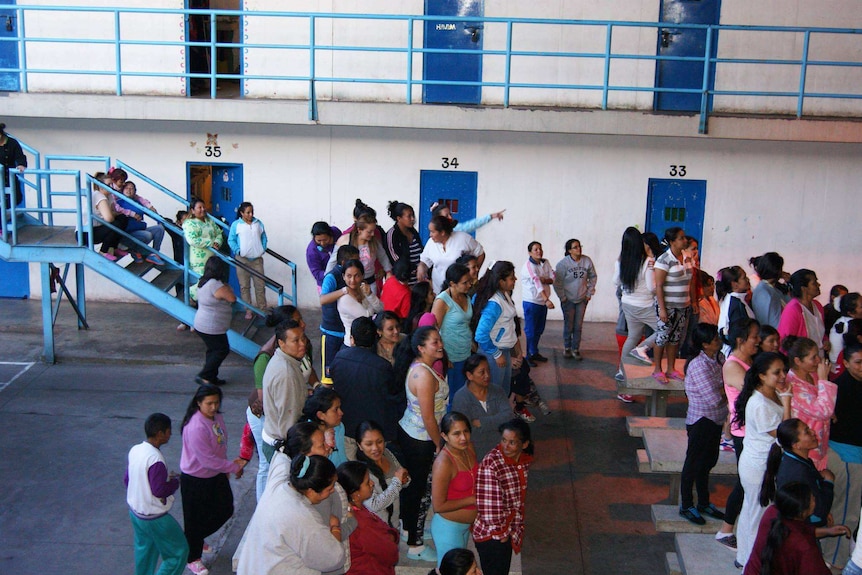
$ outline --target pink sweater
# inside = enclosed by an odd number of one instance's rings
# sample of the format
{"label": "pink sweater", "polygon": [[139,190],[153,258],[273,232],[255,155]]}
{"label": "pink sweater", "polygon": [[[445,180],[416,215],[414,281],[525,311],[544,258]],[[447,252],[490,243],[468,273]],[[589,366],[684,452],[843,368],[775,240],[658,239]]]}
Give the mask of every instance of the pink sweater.
{"label": "pink sweater", "polygon": [[199,410],[193,416],[182,431],[182,450],[180,466],[182,472],[199,478],[210,478],[222,473],[234,473],[240,470],[238,465],[227,459],[227,432],[222,414],[216,414],[213,420],[204,417]]}

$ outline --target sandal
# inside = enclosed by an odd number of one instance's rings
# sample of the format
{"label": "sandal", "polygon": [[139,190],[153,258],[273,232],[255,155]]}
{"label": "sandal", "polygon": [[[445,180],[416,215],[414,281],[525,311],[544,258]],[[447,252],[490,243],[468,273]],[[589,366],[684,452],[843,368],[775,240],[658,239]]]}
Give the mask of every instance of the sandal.
{"label": "sandal", "polygon": [[668,379],[671,379],[679,381],[683,381],[686,379],[685,378],[684,374],[683,374],[678,371],[675,370],[671,372],[667,374],[666,374]]}
{"label": "sandal", "polygon": [[669,382],[667,377],[664,373],[658,372],[656,372],[651,375],[653,379],[662,384],[668,384]]}

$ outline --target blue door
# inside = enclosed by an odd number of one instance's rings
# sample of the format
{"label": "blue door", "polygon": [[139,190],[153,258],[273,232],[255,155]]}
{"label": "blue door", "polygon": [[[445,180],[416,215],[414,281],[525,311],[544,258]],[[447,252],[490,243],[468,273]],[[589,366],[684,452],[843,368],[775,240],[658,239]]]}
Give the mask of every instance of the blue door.
{"label": "blue door", "polygon": [[[720,17],[720,0],[661,0],[660,21],[666,24],[658,30],[658,42],[657,55],[668,57],[684,57],[703,58],[706,50],[707,29],[692,29],[676,28],[673,24],[695,24],[718,25]],[[687,61],[659,60],[656,67],[656,87],[679,89],[694,89],[701,91],[703,87],[704,61]],[[701,93],[672,93],[656,92],[655,101],[655,109],[665,111],[701,111]],[[713,32],[711,55],[713,58],[717,53],[717,33]],[[708,86],[711,90],[714,86],[714,66],[710,66]],[[711,107],[711,100],[707,105]]]}
{"label": "blue door", "polygon": [[427,243],[429,235],[428,224],[431,218],[430,208],[435,202],[447,205],[452,213],[454,219],[460,221],[467,221],[476,217],[476,203],[478,176],[478,172],[461,172],[438,170],[422,170],[420,174],[420,205],[417,212],[418,218],[418,227],[423,243]]}
{"label": "blue door", "polygon": [[17,262],[10,262],[0,259],[0,298],[14,298],[19,299],[29,297],[30,293],[29,280],[29,264]]}
{"label": "blue door", "polygon": [[[188,163],[188,188],[189,200],[195,193],[207,203],[208,212],[213,216],[224,221],[228,228],[238,216],[237,209],[243,201],[243,166],[239,164],[196,164]],[[231,268],[230,284],[238,297],[240,292],[234,268]],[[201,182],[208,182],[209,189],[200,188]],[[208,172],[211,178],[205,178]],[[225,230],[225,240],[228,234]]]}
{"label": "blue door", "polygon": [[655,233],[659,239],[663,239],[665,230],[671,227],[681,227],[686,234],[697,239],[701,255],[703,251],[702,235],[705,210],[706,190],[706,180],[650,179],[648,195],[646,230]]}
{"label": "blue door", "polygon": [[[483,27],[481,21],[454,21],[436,20],[425,22],[424,33],[424,49],[458,50],[474,52],[483,50]],[[425,53],[423,61],[423,79],[437,81],[480,82],[482,75],[482,54],[460,53]],[[446,103],[479,104],[481,99],[481,86],[425,84],[423,88],[423,101],[427,103]],[[484,13],[483,0],[425,0],[425,16],[437,16],[482,17]]]}
{"label": "blue door", "polygon": [[[0,0],[0,68],[9,69],[7,68],[17,69],[19,64],[17,43],[5,39],[17,39],[19,23],[16,11],[1,8],[5,5],[15,5],[16,0]],[[0,91],[9,91],[14,92],[20,89],[20,81],[19,74],[14,72],[0,72]]]}

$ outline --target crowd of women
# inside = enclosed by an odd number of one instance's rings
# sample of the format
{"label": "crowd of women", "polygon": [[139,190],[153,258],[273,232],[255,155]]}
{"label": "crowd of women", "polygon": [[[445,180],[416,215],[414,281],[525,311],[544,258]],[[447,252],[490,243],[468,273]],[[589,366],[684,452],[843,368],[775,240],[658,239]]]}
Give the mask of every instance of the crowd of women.
{"label": "crowd of women", "polygon": [[[688,445],[681,480],[680,515],[693,523],[705,525],[704,514],[723,521],[715,540],[736,551],[735,565],[747,575],[830,573],[830,568],[852,575],[862,572],[862,550],[852,552],[848,539],[858,526],[862,497],[862,435],[857,424],[862,413],[862,296],[839,285],[832,289],[827,310],[816,300],[821,288],[814,271],[802,268],[790,275],[783,270],[783,257],[771,251],[748,261],[760,281],[754,289],[742,265],[722,267],[714,276],[701,270],[696,241],[679,228],[668,228],[664,238],[665,250],[646,234],[630,227],[623,234],[615,279],[620,299],[620,321],[628,333],[619,338],[621,361],[618,379],[624,379],[622,358],[652,364],[656,381],[683,380],[688,401],[686,423]],[[723,512],[710,501],[709,475],[722,449],[736,452],[739,477]],[[682,372],[675,366],[680,351],[688,359]],[[647,327],[653,333],[644,338]]]}

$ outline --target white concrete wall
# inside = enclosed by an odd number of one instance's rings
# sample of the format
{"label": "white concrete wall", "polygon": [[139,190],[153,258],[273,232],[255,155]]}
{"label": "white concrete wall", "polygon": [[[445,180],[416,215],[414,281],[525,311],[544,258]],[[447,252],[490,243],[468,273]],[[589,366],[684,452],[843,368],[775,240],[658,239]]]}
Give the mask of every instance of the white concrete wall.
{"label": "white concrete wall", "polygon": [[[27,44],[27,68],[34,69],[88,71],[116,73],[117,69],[115,44],[53,42],[47,43],[31,42]],[[55,11],[26,11],[25,16],[27,38],[114,40],[116,36],[114,14],[109,12]],[[121,64],[123,72],[179,74],[185,70],[185,50],[179,46],[158,46],[129,45],[121,47]],[[184,26],[182,15],[133,14],[127,13],[120,16],[121,39],[128,40],[178,42],[184,40]],[[27,78],[28,90],[33,92],[116,93],[116,79],[115,75],[29,74]],[[123,77],[123,94],[156,95],[183,95],[184,82],[178,77]],[[126,7],[183,9],[183,0],[90,0],[86,7],[113,7],[119,5]],[[37,6],[66,6],[70,4],[67,0],[34,0],[25,4]]]}
{"label": "white concrete wall", "polygon": [[[628,225],[644,226],[648,178],[667,178],[670,164],[686,164],[688,178],[708,181],[702,251],[704,269],[712,273],[725,265],[745,265],[749,257],[774,249],[783,254],[789,271],[808,266],[817,272],[826,292],[831,284],[841,282],[853,289],[862,289],[862,269],[852,264],[859,250],[847,233],[858,228],[857,213],[851,209],[862,170],[858,159],[862,145],[816,144],[618,136],[560,135],[309,126],[291,127],[210,123],[104,122],[34,119],[15,129],[15,135],[45,153],[112,154],[184,196],[186,187],[186,162],[207,162],[199,145],[209,133],[218,133],[225,163],[243,163],[245,199],[253,202],[267,227],[271,247],[298,263],[300,269],[299,300],[301,307],[316,306],[315,284],[305,269],[304,254],[312,222],[323,219],[345,227],[356,197],[377,208],[383,227],[392,225],[385,215],[386,202],[395,199],[418,205],[420,169],[440,169],[440,157],[458,157],[461,171],[478,171],[478,213],[507,209],[504,223],[494,222],[477,233],[491,260],[509,259],[521,267],[529,240],[543,241],[546,256],[556,263],[567,238],[578,237],[600,274],[598,294],[587,313],[590,320],[614,320],[617,312],[611,277],[622,231]],[[91,274],[89,294],[93,299],[129,299],[129,295]],[[159,210],[170,214],[178,207],[139,184],[139,193],[153,200]],[[288,277],[267,260],[267,271],[283,282]],[[40,295],[36,271],[31,283],[34,297]]]}
{"label": "white concrete wall", "polygon": [[[862,22],[857,0],[828,0],[816,3],[799,0],[768,0],[761,2],[729,0],[722,3],[722,24],[859,28]],[[659,14],[659,0],[590,2],[491,0],[485,2],[486,17],[522,17],[583,20],[656,21]],[[513,28],[513,50],[603,54],[607,32],[604,26],[518,24]],[[601,87],[604,73],[603,58],[516,56],[512,61],[510,81]],[[321,45],[396,48],[408,45],[408,22],[400,20],[322,19],[315,26],[315,43]],[[377,80],[403,80],[407,73],[407,55],[400,53],[318,50],[315,59],[316,78],[369,78]],[[115,65],[114,46],[94,44],[30,43],[27,51],[30,68],[114,71]],[[725,31],[721,34],[718,55],[722,58],[737,58],[795,60],[802,56],[802,33]],[[796,92],[799,87],[800,65],[720,64],[716,72],[716,90]],[[243,0],[242,7],[250,11],[280,11],[355,14],[423,14],[423,1],[383,2],[372,0],[297,0],[287,5],[281,0]],[[115,33],[111,14],[28,12],[26,19],[28,35],[56,38],[79,37],[108,40]],[[243,35],[249,43],[307,45],[311,36],[308,19],[250,15],[243,20]],[[246,74],[306,77],[311,73],[308,50],[245,48],[242,65]],[[403,102],[408,98],[405,85],[321,81],[315,86],[319,100]],[[180,73],[186,68],[185,50],[177,47],[125,46],[121,57],[125,71]],[[519,89],[510,92],[510,104],[598,108],[603,94],[597,89]],[[177,41],[185,37],[182,17],[125,14],[121,23],[124,38]],[[27,77],[30,91],[113,93],[117,87],[114,76],[47,75],[34,74]],[[815,34],[810,41],[809,60],[862,62],[862,39],[857,35]],[[810,66],[807,72],[807,89],[820,92],[857,92],[862,82],[862,68]],[[714,102],[716,112],[796,113],[795,97],[718,96]],[[611,63],[609,80],[612,87],[653,86],[656,65],[650,60],[616,60]],[[618,26],[613,29],[613,53],[650,56],[655,54],[656,29]],[[245,97],[301,99],[309,98],[309,82],[300,80],[254,80],[244,83]],[[185,82],[178,78],[124,78],[124,94],[185,95]],[[806,115],[862,115],[862,100],[810,98],[804,103]],[[608,106],[619,109],[652,109],[653,99],[651,92],[610,92]],[[183,0],[94,0],[89,6],[109,6],[182,8]],[[482,33],[485,50],[505,50],[507,36],[505,24],[487,23]],[[483,61],[483,81],[505,82],[505,56],[488,54]],[[481,102],[495,106],[504,103],[504,88],[484,88]],[[413,24],[413,47],[423,47],[423,23]],[[422,79],[422,56],[413,55],[412,78]],[[64,5],[67,0],[34,0],[33,5]],[[223,0],[214,7],[234,7],[239,0]],[[412,90],[413,102],[421,101],[421,85]]]}
{"label": "white concrete wall", "polygon": [[[856,0],[826,0],[819,2],[807,2],[803,0],[768,0],[757,2],[742,0],[723,0],[721,23],[739,25],[817,27],[828,28],[862,28],[862,11]],[[803,34],[786,32],[729,32],[721,32],[718,57],[723,58],[736,58],[801,60],[803,51]],[[799,88],[801,67],[797,65],[724,65],[718,67],[716,77],[716,89],[752,90],[784,92],[797,92]],[[856,34],[811,34],[808,60],[862,62],[862,39]],[[862,68],[811,66],[807,69],[806,90],[818,92],[852,92],[862,84]],[[797,98],[773,97],[724,96],[715,98],[715,111],[773,113],[796,113]],[[815,115],[859,115],[862,111],[862,100],[819,99],[811,98],[804,101],[804,113]]]}

